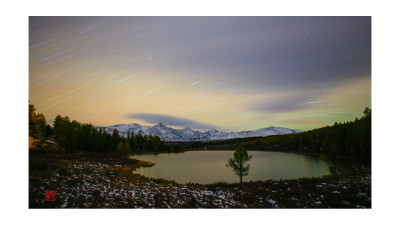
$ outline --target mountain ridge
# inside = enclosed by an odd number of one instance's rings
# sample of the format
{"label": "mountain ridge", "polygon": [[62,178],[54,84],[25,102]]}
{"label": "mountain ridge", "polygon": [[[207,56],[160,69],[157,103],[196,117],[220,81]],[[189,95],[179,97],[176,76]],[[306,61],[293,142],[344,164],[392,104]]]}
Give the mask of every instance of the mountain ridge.
{"label": "mountain ridge", "polygon": [[103,126],[92,126],[99,129],[104,127],[107,132],[112,133],[116,129],[120,135],[126,137],[128,132],[136,134],[158,136],[163,140],[169,142],[178,142],[201,141],[220,140],[224,140],[236,138],[257,137],[263,137],[268,136],[285,134],[298,133],[303,132],[302,130],[285,128],[283,127],[276,127],[272,126],[255,130],[244,131],[236,132],[223,132],[213,129],[203,132],[194,130],[189,127],[182,129],[176,129],[169,127],[161,122],[153,126],[146,126],[135,123],[129,124],[119,124],[105,127]]}

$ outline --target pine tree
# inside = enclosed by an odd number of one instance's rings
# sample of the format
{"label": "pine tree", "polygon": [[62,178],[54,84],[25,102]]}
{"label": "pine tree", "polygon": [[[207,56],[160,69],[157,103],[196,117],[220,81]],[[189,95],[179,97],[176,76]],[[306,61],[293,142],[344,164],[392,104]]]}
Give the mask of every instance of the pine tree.
{"label": "pine tree", "polygon": [[240,185],[242,185],[242,178],[243,176],[247,176],[249,173],[250,164],[245,164],[253,157],[250,155],[248,155],[248,153],[243,147],[239,147],[234,153],[234,155],[232,159],[231,157],[226,165],[226,166],[231,168],[234,172],[236,175],[240,177]]}
{"label": "pine tree", "polygon": [[131,136],[129,142],[130,149],[133,151],[135,151],[135,146],[136,148],[135,143],[135,135],[133,131],[131,134]]}
{"label": "pine tree", "polygon": [[46,121],[44,115],[40,113],[36,113],[36,109],[33,104],[29,104],[29,136],[30,136],[37,139],[39,139],[42,143],[47,136],[48,130],[48,129]]}
{"label": "pine tree", "polygon": [[117,146],[117,152],[122,153],[124,153],[124,145],[122,141],[120,141]]}
{"label": "pine tree", "polygon": [[124,144],[124,153],[130,153],[130,146],[128,141],[125,141]]}
{"label": "pine tree", "polygon": [[117,145],[118,145],[120,141],[120,137],[119,133],[115,128],[114,130],[111,137],[111,149],[112,151],[116,151],[117,149]]}

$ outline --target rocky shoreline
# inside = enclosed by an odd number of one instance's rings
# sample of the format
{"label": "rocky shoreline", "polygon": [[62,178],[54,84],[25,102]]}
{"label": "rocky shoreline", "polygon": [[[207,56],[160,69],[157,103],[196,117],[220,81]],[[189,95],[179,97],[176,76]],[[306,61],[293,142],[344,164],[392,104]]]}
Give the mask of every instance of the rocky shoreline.
{"label": "rocky shoreline", "polygon": [[[113,155],[86,154],[72,159],[66,159],[38,154],[30,154],[29,192],[29,208],[36,208],[371,208],[371,171],[369,167],[362,164],[357,164],[347,168],[353,172],[346,175],[334,176],[329,176],[321,178],[305,178],[293,180],[245,182],[241,188],[239,184],[217,183],[208,185],[194,184],[179,184],[173,181],[147,178],[131,172],[136,166],[152,166],[150,164],[123,156]],[[46,201],[46,190],[54,190],[56,194],[56,201]]]}

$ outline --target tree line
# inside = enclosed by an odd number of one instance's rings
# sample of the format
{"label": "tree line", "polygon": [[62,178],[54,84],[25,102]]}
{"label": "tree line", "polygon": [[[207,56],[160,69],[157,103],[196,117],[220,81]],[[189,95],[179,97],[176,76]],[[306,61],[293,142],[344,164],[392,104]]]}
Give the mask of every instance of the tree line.
{"label": "tree line", "polygon": [[341,159],[356,160],[371,161],[371,109],[366,107],[361,118],[356,118],[354,121],[342,123],[334,123],[334,125],[311,130],[304,132],[292,134],[278,135],[263,137],[240,138],[236,139],[224,140],[212,142],[204,142],[182,143],[181,146],[187,149],[235,149],[242,146],[246,149],[269,150],[281,150],[306,153],[321,154],[326,155],[328,159],[333,160]]}
{"label": "tree line", "polygon": [[199,149],[235,149],[242,146],[246,149],[251,149],[266,150],[266,149],[313,153],[326,155],[330,160],[345,159],[358,159],[371,161],[371,109],[366,107],[363,115],[360,119],[356,118],[354,121],[342,123],[336,123],[332,126],[328,126],[300,133],[270,136],[266,137],[255,137],[206,142],[166,143],[157,136],[128,133],[126,137],[120,136],[118,131],[114,130],[112,134],[108,133],[104,128],[95,128],[91,124],[81,123],[74,120],[72,122],[67,116],[63,117],[59,115],[55,118],[53,127],[46,123],[44,115],[40,113],[36,113],[34,105],[29,104],[29,136],[37,140],[37,146],[42,146],[46,139],[50,139],[54,140],[60,148],[65,149],[68,154],[77,151],[116,152],[124,153],[135,152],[176,152],[182,149],[186,150]]}
{"label": "tree line", "polygon": [[275,136],[263,138],[251,141],[243,145],[248,148],[256,148],[260,146],[266,146],[282,148],[288,150],[306,152],[326,155],[328,159],[330,159],[334,161],[339,158],[344,159],[357,159],[371,161],[371,108],[365,107],[364,114],[360,119],[356,118],[353,122],[337,123],[337,122],[332,126],[328,126],[300,133]]}
{"label": "tree line", "polygon": [[71,121],[69,117],[56,116],[53,127],[46,123],[44,115],[40,113],[38,115],[34,106],[30,103],[29,108],[29,136],[38,140],[37,146],[42,147],[46,140],[50,139],[54,141],[60,149],[64,149],[67,155],[79,151],[110,152],[128,153],[133,152],[174,152],[179,151],[179,147],[177,145],[167,144],[157,136],[136,134],[128,132],[126,137],[120,136],[119,132],[115,129],[112,134],[108,133],[104,127],[96,128],[89,124],[85,123],[81,123],[75,120]]}

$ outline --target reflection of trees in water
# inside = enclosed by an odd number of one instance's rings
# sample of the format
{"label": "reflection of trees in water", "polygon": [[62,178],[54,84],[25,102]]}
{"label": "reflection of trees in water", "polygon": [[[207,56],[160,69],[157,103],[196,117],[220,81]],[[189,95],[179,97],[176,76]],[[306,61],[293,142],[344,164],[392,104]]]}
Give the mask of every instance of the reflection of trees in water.
{"label": "reflection of trees in water", "polygon": [[334,175],[338,174],[338,172],[335,166],[331,165],[330,164],[329,169],[332,175]]}
{"label": "reflection of trees in water", "polygon": [[[237,182],[237,177],[233,174],[229,168],[225,167],[226,160],[232,155],[233,151],[188,151],[188,152],[177,154],[159,154],[156,159],[154,155],[137,155],[137,159],[157,163],[152,167],[141,168],[133,172],[151,177],[168,179],[183,183],[189,182],[210,183],[219,181],[232,182]],[[296,179],[302,177],[318,177],[336,173],[329,168],[330,164],[324,161],[319,158],[300,154],[279,152],[249,151],[253,156],[252,165],[249,170],[249,176],[245,177],[244,181],[268,180],[269,179],[277,180],[282,179]]]}

